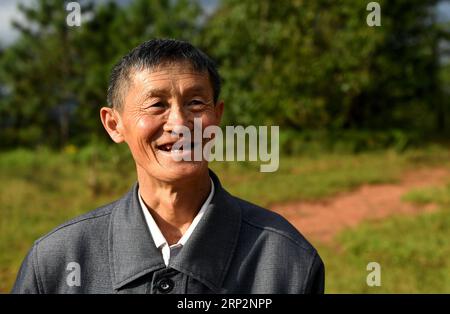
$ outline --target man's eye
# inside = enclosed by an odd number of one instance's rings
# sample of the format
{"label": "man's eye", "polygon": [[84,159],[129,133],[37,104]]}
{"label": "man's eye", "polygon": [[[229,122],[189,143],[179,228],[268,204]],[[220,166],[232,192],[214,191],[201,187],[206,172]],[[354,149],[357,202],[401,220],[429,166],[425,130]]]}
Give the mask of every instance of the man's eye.
{"label": "man's eye", "polygon": [[158,102],[153,104],[149,107],[153,107],[157,108],[161,107],[165,107],[164,103],[160,102]]}
{"label": "man's eye", "polygon": [[199,100],[193,100],[189,102],[189,105],[194,106],[201,106],[205,104],[203,101]]}
{"label": "man's eye", "polygon": [[155,102],[157,103],[149,104],[146,106],[144,107],[147,109],[158,109],[165,108],[165,104],[162,102]]}

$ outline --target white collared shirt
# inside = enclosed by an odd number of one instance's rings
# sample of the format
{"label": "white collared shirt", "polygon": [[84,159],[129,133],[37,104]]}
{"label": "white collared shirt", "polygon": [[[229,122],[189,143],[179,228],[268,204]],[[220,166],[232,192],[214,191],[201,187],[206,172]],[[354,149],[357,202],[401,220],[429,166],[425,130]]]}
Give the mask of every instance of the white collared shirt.
{"label": "white collared shirt", "polygon": [[154,241],[157,248],[161,251],[165,265],[168,266],[171,252],[179,251],[185,244],[193,232],[195,228],[203,216],[207,208],[213,197],[214,193],[214,184],[211,178],[211,190],[206,200],[195,217],[190,225],[186,231],[177,243],[169,246],[166,240],[147,207],[144,202],[140,194],[140,191],[138,191],[139,201],[152,237]]}

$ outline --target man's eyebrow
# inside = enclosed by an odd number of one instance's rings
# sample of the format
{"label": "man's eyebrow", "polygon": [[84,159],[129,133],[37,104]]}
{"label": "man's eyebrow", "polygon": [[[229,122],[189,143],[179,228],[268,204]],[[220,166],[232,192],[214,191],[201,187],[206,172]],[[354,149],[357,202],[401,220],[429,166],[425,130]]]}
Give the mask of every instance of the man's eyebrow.
{"label": "man's eyebrow", "polygon": [[167,90],[163,89],[151,89],[147,91],[146,91],[143,96],[143,99],[146,100],[153,97],[163,97],[168,95],[169,94],[170,94]]}
{"label": "man's eyebrow", "polygon": [[[164,97],[170,96],[170,92],[168,90],[164,89],[153,88],[143,93],[142,100],[143,102],[151,98],[159,97],[163,98]],[[193,85],[186,88],[183,93],[188,95],[197,94],[203,94],[208,93],[209,89],[206,86],[202,85]]]}
{"label": "man's eyebrow", "polygon": [[206,93],[210,90],[203,85],[192,85],[194,86],[187,87],[184,92],[187,93],[191,93],[189,94],[196,93]]}

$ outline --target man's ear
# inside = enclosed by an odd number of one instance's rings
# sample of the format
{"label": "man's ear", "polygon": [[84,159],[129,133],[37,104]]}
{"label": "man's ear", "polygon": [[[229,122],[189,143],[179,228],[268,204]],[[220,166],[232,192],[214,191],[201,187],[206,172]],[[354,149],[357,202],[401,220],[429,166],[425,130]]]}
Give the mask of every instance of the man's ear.
{"label": "man's ear", "polygon": [[117,111],[109,107],[102,107],[100,110],[100,117],[103,125],[105,129],[108,133],[112,140],[116,143],[120,143],[124,141],[124,138],[122,132],[122,123],[120,115]]}
{"label": "man's ear", "polygon": [[215,112],[218,126],[221,122],[224,109],[224,102],[222,101],[218,101],[215,107]]}

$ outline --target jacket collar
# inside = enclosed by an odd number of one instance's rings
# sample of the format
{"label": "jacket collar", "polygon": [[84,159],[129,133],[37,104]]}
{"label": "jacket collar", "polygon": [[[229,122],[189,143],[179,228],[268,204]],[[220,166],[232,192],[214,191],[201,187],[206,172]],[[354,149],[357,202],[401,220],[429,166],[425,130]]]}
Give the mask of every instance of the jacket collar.
{"label": "jacket collar", "polygon": [[[210,170],[210,174],[215,186],[215,193],[203,217],[179,254],[170,262],[169,266],[192,277],[201,282],[215,292],[220,292],[221,287],[232,258],[237,243],[241,221],[241,211],[231,195],[223,189],[217,176]],[[139,204],[138,195],[138,184],[136,183],[133,187],[117,204],[112,213],[109,230],[109,250],[112,280],[114,289],[119,289],[125,285],[151,272],[165,267],[161,254],[156,247],[146,224],[145,219]]]}

